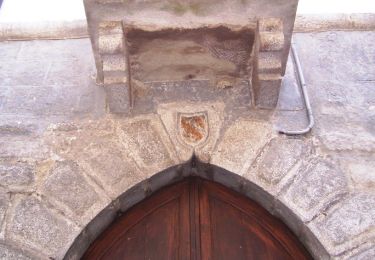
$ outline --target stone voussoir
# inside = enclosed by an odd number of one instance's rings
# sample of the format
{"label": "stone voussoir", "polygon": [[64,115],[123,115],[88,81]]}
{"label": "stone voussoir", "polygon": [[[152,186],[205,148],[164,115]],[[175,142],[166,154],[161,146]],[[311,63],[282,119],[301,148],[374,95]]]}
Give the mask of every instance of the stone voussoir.
{"label": "stone voussoir", "polygon": [[83,156],[78,160],[87,171],[100,185],[112,199],[116,198],[126,190],[140,181],[146,178],[146,174],[141,171],[134,161],[124,149],[118,139],[102,138],[98,140],[94,140],[87,146],[83,149]]}
{"label": "stone voussoir", "polygon": [[162,123],[157,115],[147,115],[133,118],[120,123],[118,127],[118,132],[121,142],[125,149],[143,171],[152,174],[163,170],[179,163],[179,160],[174,146],[172,143],[168,134],[165,130]]}
{"label": "stone voussoir", "polygon": [[[375,194],[365,192],[351,194],[343,200],[308,224],[309,228],[313,231],[319,240],[323,243],[327,250],[331,255],[343,258],[342,254],[345,253],[346,255],[350,254],[350,251],[369,241],[375,241],[375,208],[372,206],[375,205]],[[366,254],[363,249],[364,255],[373,253],[373,248],[370,248]],[[360,255],[360,249],[357,253]]]}
{"label": "stone voussoir", "polygon": [[218,144],[212,156],[210,163],[214,164],[227,170],[238,174],[243,175],[257,155],[262,147],[271,139],[273,131],[272,130],[272,126],[266,122],[248,120],[242,119],[244,120],[238,120],[231,125],[225,132]]}
{"label": "stone voussoir", "polygon": [[[174,145],[179,158],[182,161],[188,161],[195,154],[201,161],[208,162],[217,141],[220,135],[221,126],[223,117],[224,108],[225,104],[218,102],[212,103],[189,103],[175,103],[163,104],[158,107],[158,112],[165,128],[169,134],[170,138]],[[203,123],[202,132],[197,132],[196,126],[187,124],[184,126],[180,120],[184,117],[187,118],[192,118],[197,117],[201,118]],[[184,138],[185,131],[189,134],[198,134],[200,139],[199,141],[191,143]]]}
{"label": "stone voussoir", "polygon": [[50,171],[49,174],[42,187],[42,193],[58,207],[60,203],[67,207],[69,211],[73,212],[76,215],[72,218],[78,219],[81,222],[85,223],[87,219],[93,218],[104,206],[110,202],[109,198],[104,198],[97,193],[93,187],[87,181],[82,169],[74,162],[69,160],[65,161],[56,162]]}
{"label": "stone voussoir", "polygon": [[348,189],[347,180],[345,175],[337,164],[337,162],[323,158],[318,157],[314,158],[311,158],[301,164],[297,171],[296,176],[289,186],[279,195],[279,199],[296,213],[302,220],[306,222],[311,220],[323,210],[332,203],[338,200],[348,193]]}
{"label": "stone voussoir", "polygon": [[299,165],[302,160],[311,155],[311,147],[309,142],[299,138],[294,138],[276,137],[269,142],[258,156],[247,172],[243,176],[253,181],[272,194],[278,194],[285,185],[287,185],[294,175],[293,169]]}

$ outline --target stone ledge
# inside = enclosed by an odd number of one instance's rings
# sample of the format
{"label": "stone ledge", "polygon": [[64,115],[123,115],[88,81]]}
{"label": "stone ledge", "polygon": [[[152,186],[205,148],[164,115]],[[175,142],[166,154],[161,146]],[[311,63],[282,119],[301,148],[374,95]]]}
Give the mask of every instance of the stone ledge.
{"label": "stone ledge", "polygon": [[[77,20],[75,21],[37,22],[38,23],[0,23],[0,41],[15,40],[55,39],[63,39],[86,38],[88,37],[86,20]],[[294,27],[294,32],[316,32],[336,30],[361,31],[367,31],[375,30],[375,14],[369,13],[367,14],[311,14],[297,15]]]}

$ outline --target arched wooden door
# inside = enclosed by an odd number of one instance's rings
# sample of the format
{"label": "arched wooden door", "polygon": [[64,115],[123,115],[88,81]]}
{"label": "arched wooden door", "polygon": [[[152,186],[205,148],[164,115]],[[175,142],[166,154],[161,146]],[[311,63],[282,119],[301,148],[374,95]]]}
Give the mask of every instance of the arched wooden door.
{"label": "arched wooden door", "polygon": [[220,260],[265,259],[311,259],[311,257],[300,243],[284,224],[270,214],[256,203],[233,191],[218,184],[197,178],[190,178],[172,186],[165,188],[132,208],[112,224],[90,247],[83,258],[88,259],[148,259],[160,260],[165,259],[191,259],[195,260],[204,259]]}

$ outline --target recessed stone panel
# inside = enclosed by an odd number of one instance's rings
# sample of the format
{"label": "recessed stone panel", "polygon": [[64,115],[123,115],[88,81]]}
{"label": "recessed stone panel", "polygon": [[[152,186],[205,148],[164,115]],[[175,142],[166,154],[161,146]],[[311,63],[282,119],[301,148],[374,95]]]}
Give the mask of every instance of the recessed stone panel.
{"label": "recessed stone panel", "polygon": [[281,195],[281,199],[284,203],[295,211],[305,221],[309,221],[325,207],[331,202],[343,196],[348,190],[346,177],[337,164],[338,163],[321,158],[314,158],[304,163],[299,167],[297,175],[290,187],[285,193]]}
{"label": "recessed stone panel", "polygon": [[72,211],[77,215],[81,216],[95,204],[99,201],[99,195],[95,191],[92,186],[89,185],[83,176],[83,172],[74,161],[65,161],[63,162],[57,162],[50,172],[48,177],[43,186],[43,192],[49,197],[51,197],[67,206]]}
{"label": "recessed stone panel", "polygon": [[91,143],[86,147],[84,149],[84,156],[81,160],[87,168],[89,174],[99,181],[103,187],[109,194],[113,198],[115,198],[122,193],[146,177],[146,174],[141,172],[132,158],[127,155],[127,151],[117,142],[116,144],[113,140],[106,138],[101,138]]}
{"label": "recessed stone panel", "polygon": [[37,248],[54,258],[62,258],[64,253],[73,240],[77,233],[76,227],[65,220],[60,216],[58,216],[44,205],[43,203],[36,198],[32,197],[22,197],[15,203],[14,214],[7,226],[7,233],[6,235],[19,242],[24,243],[32,247]]}
{"label": "recessed stone panel", "polygon": [[246,120],[238,120],[227,129],[219,143],[212,157],[211,163],[238,174],[243,174],[244,172],[255,158],[258,153],[269,140],[272,134],[272,129],[271,125],[265,122]]}
{"label": "recessed stone panel", "polygon": [[264,148],[248,171],[248,173],[244,176],[257,182],[263,187],[267,187],[276,192],[276,191],[280,189],[275,187],[282,185],[280,183],[283,179],[295,165],[307,155],[309,154],[311,149],[307,143],[303,139],[279,137],[278,138],[272,139],[268,145]]}
{"label": "recessed stone panel", "polygon": [[120,138],[121,142],[124,146],[124,148],[143,170],[147,170],[153,173],[157,172],[174,165],[177,163],[176,156],[174,148],[171,144],[170,140],[161,123],[157,118],[149,117],[141,117],[124,122],[120,124]]}
{"label": "recessed stone panel", "polygon": [[329,245],[328,249],[332,255],[337,255],[346,250],[354,247],[361,243],[373,240],[375,237],[375,195],[370,193],[360,193],[351,195],[323,215],[312,222],[311,226],[317,235],[319,240],[326,241]]}

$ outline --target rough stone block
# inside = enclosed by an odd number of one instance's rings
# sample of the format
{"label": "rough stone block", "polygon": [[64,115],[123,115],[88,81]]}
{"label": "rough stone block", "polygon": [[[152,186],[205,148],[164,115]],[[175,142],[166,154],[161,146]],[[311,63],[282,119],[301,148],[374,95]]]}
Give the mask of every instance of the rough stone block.
{"label": "rough stone block", "polygon": [[7,235],[14,240],[30,245],[31,247],[38,248],[47,254],[54,258],[62,258],[68,247],[77,234],[77,230],[75,226],[55,214],[37,199],[33,197],[25,197],[19,199],[15,206],[13,218],[11,219],[7,229]]}
{"label": "rough stone block", "polygon": [[345,168],[348,174],[351,184],[351,186],[357,190],[367,190],[371,191],[375,189],[375,158],[372,157],[368,158],[361,158],[355,157],[350,159],[342,158],[342,162],[347,166]]}
{"label": "rough stone block", "polygon": [[123,34],[122,24],[121,21],[103,21],[99,23],[99,34],[101,35],[103,35],[108,34],[106,35],[113,34]]}
{"label": "rough stone block", "polygon": [[259,36],[259,49],[261,52],[266,51],[279,51],[283,50],[284,46],[284,35],[282,32],[274,33],[270,33],[266,32],[264,33],[260,33]]}
{"label": "rough stone block", "polygon": [[224,135],[212,157],[211,163],[237,174],[242,175],[254,159],[260,150],[268,141],[271,138],[272,128],[270,124],[263,122],[247,120],[238,120],[226,130]]}
{"label": "rough stone block", "polygon": [[4,221],[6,211],[7,211],[9,203],[9,196],[6,192],[5,194],[5,190],[1,189],[0,190],[0,233],[1,235],[3,221]]}
{"label": "rough stone block", "polygon": [[258,55],[258,73],[262,74],[263,73],[269,73],[274,74],[281,75],[281,63],[280,54],[276,52],[260,52]]}
{"label": "rough stone block", "polygon": [[104,74],[104,83],[105,85],[120,84],[125,84],[127,81],[127,73],[124,71],[105,71]]}
{"label": "rough stone block", "polygon": [[265,188],[269,188],[277,192],[280,187],[277,188],[282,180],[294,166],[308,154],[311,149],[307,143],[300,139],[279,138],[271,139],[271,141],[264,149],[257,158],[245,176],[253,180],[261,186]]}
{"label": "rough stone block", "polygon": [[95,191],[92,186],[90,186],[82,175],[82,171],[77,164],[71,161],[64,161],[62,162],[57,162],[55,166],[51,170],[43,186],[43,192],[46,196],[51,197],[55,200],[64,204],[77,215],[81,216],[100,200],[98,195]]}
{"label": "rough stone block", "polygon": [[128,113],[130,108],[129,92],[128,89],[127,85],[112,85],[110,86],[106,86],[105,91],[106,91],[108,108],[111,113]]}
{"label": "rough stone block", "polygon": [[101,35],[100,34],[98,43],[99,49],[99,53],[102,54],[111,54],[120,53],[123,51],[124,45],[123,35],[121,34],[104,34],[106,35]]}
{"label": "rough stone block", "polygon": [[158,119],[153,120],[153,119],[145,117],[140,117],[140,118],[127,123],[122,124],[121,127],[122,132],[120,136],[121,141],[137,163],[143,168],[154,168],[160,170],[153,172],[155,173],[175,164],[176,159],[173,146],[171,146],[169,138]]}
{"label": "rough stone block", "polygon": [[255,104],[257,107],[267,109],[271,109],[275,108],[278,102],[278,99],[280,90],[281,76],[276,77],[276,75],[261,74],[260,77],[260,81],[258,86],[254,86]]}
{"label": "rough stone block", "polygon": [[124,55],[118,54],[120,55],[102,55],[103,63],[103,71],[125,71],[126,67],[125,59]]}
{"label": "rough stone block", "polygon": [[321,158],[314,158],[303,164],[299,167],[297,175],[295,179],[287,191],[281,196],[281,200],[301,217],[305,221],[309,221],[332,202],[343,196],[344,194],[348,192],[346,177],[345,175],[335,163]]}
{"label": "rough stone block", "polygon": [[133,161],[125,152],[119,143],[104,137],[99,140],[93,140],[84,150],[84,156],[80,160],[85,163],[89,173],[101,183],[112,198],[116,198],[123,192],[143,179],[144,179],[146,174],[141,172]]}
{"label": "rough stone block", "polygon": [[352,248],[364,242],[373,240],[375,237],[374,231],[375,225],[375,195],[370,193],[358,193],[350,196],[321,216],[313,221],[310,225],[316,234],[319,240],[327,242],[328,251],[333,255],[337,255],[350,248]]}
{"label": "rough stone block", "polygon": [[5,260],[13,260],[11,259],[18,260],[32,260],[32,258],[26,255],[20,250],[14,248],[8,245],[2,244],[0,244],[0,259]]}
{"label": "rough stone block", "polygon": [[283,23],[282,19],[278,18],[264,18],[266,19],[261,19],[258,21],[259,31],[262,32],[282,32],[283,30]]}
{"label": "rough stone block", "polygon": [[35,171],[33,166],[27,163],[21,162],[15,162],[17,163],[3,161],[2,163],[0,160],[0,185],[9,188],[20,188],[31,185],[34,181],[35,177]]}
{"label": "rough stone block", "polygon": [[375,240],[371,243],[366,243],[351,251],[350,251],[344,256],[335,257],[334,259],[336,260],[340,260],[342,259],[347,260],[351,259],[364,260],[371,260],[375,259]]}

